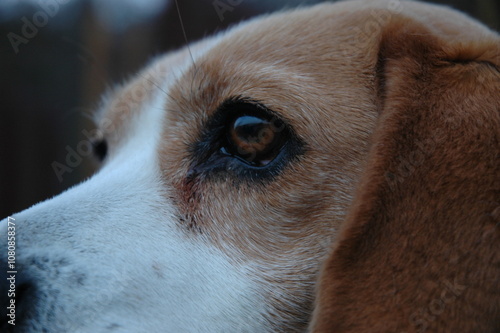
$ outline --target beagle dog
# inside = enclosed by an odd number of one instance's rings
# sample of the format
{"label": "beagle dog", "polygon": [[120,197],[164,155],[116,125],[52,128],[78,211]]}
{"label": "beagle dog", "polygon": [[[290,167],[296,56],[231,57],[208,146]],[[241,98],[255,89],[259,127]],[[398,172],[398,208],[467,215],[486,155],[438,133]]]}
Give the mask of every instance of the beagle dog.
{"label": "beagle dog", "polygon": [[313,332],[499,332],[500,323],[500,35],[462,14],[444,7],[408,1],[386,0],[366,1],[354,0],[283,12],[254,19],[178,51],[159,57],[128,83],[108,93],[97,116],[95,153],[103,159],[99,173],[57,196],[1,221],[2,310],[3,332]]}

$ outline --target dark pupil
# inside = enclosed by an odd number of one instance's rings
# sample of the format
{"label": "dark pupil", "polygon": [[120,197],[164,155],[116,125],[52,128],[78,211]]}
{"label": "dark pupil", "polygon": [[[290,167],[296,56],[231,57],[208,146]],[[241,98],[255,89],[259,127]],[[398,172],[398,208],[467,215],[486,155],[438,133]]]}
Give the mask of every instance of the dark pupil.
{"label": "dark pupil", "polygon": [[242,159],[254,166],[264,166],[270,162],[279,152],[282,142],[280,132],[280,128],[270,121],[253,116],[240,116],[233,122],[229,130],[228,139],[231,144],[229,148],[229,153]]}

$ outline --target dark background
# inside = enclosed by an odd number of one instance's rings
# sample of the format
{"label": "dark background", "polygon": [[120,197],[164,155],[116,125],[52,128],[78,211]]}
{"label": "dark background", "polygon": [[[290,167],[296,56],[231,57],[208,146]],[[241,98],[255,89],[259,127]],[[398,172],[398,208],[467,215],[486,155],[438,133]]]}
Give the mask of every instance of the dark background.
{"label": "dark background", "polygon": [[[139,0],[0,0],[0,219],[54,195],[90,176],[95,166],[92,158],[85,158],[81,161],[73,160],[74,166],[58,178],[53,168],[54,161],[66,166],[68,149],[77,149],[78,143],[85,139],[82,130],[92,130],[93,125],[89,118],[107,87],[121,82],[140,68],[152,57],[162,52],[177,48],[191,41],[204,37],[246,18],[260,14],[303,4],[312,4],[322,1],[274,0],[178,0],[178,8],[174,0],[142,0],[140,7],[136,7]],[[436,2],[446,4],[466,12],[496,30],[500,30],[500,3],[496,0],[445,0]],[[214,7],[216,1],[228,6],[221,19]],[[11,44],[13,33],[25,39],[15,49]],[[35,30],[24,27],[27,22],[38,23]],[[185,36],[179,18],[179,12],[185,28]],[[109,8],[102,7],[107,3]]]}

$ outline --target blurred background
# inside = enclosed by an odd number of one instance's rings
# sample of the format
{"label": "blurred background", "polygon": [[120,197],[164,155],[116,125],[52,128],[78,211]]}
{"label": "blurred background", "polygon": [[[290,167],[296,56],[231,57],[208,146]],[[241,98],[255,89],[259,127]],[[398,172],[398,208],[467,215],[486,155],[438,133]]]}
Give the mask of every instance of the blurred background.
{"label": "blurred background", "polygon": [[[77,152],[79,143],[86,139],[84,132],[94,129],[90,115],[100,101],[100,96],[110,85],[121,82],[139,69],[154,56],[181,46],[204,37],[242,20],[259,14],[321,2],[310,0],[176,0],[147,0],[0,0],[0,219],[61,192],[91,175],[96,167],[93,159]],[[500,2],[496,0],[440,0],[434,2],[446,4],[470,14],[495,30],[500,30]],[[179,15],[184,26],[183,32]]]}

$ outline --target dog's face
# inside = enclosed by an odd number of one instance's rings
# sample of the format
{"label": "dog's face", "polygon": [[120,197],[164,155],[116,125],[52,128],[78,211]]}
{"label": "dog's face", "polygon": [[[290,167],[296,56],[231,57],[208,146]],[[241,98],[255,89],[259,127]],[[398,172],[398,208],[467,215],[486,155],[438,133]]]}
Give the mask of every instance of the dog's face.
{"label": "dog's face", "polygon": [[279,14],[245,23],[229,31],[158,59],[126,85],[108,95],[97,117],[98,152],[104,158],[101,170],[90,179],[58,196],[15,215],[18,277],[17,287],[22,293],[16,300],[19,332],[59,331],[78,332],[292,332],[305,331],[313,308],[314,288],[322,261],[328,253],[351,203],[366,160],[380,105],[377,72],[380,38],[361,30],[374,8],[387,9],[388,2],[372,8],[356,1]]}
{"label": "dog's face", "polygon": [[[128,84],[110,93],[98,115],[99,132],[108,147],[101,170],[90,179],[55,198],[16,215],[19,272],[26,278],[17,287],[28,286],[18,325],[29,331],[77,331],[260,332],[304,329],[312,308],[313,288],[322,259],[326,253],[349,204],[375,118],[375,106],[365,63],[343,57],[343,43],[331,43],[329,31],[337,31],[346,20],[333,19],[329,25],[320,23],[333,15],[320,7],[309,11],[283,14],[244,24],[229,32],[158,59]],[[345,31],[337,37],[348,42],[349,32]]]}

